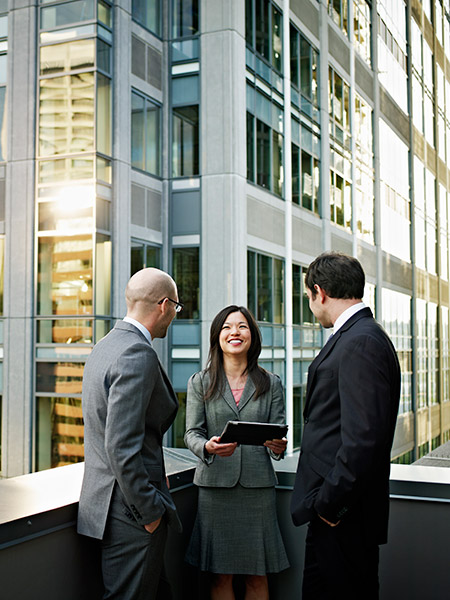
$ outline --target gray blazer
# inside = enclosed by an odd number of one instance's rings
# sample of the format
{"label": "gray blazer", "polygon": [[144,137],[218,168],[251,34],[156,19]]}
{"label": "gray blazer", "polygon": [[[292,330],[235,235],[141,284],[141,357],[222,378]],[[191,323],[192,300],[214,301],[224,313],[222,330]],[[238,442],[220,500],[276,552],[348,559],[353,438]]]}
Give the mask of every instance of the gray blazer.
{"label": "gray blazer", "polygon": [[143,526],[156,520],[166,513],[169,522],[180,528],[175,506],[167,488],[162,447],[163,436],[174,420],[178,407],[177,398],[154,350],[145,337],[134,325],[120,320],[111,332],[95,346],[86,363],[83,378],[82,402],[85,431],[85,469],[78,514],[78,532],[91,537],[102,539],[114,485],[118,484],[127,504],[123,509]]}
{"label": "gray blazer", "polygon": [[234,487],[238,482],[244,487],[270,487],[276,485],[277,479],[270,458],[281,459],[282,455],[275,454],[263,446],[238,446],[231,457],[222,457],[215,455],[204,456],[204,444],[213,436],[220,436],[226,424],[230,420],[278,423],[285,423],[285,407],[282,386],[279,376],[269,373],[270,387],[267,392],[255,399],[255,387],[249,376],[238,407],[237,407],[228,382],[223,393],[219,393],[207,401],[204,401],[204,393],[207,387],[208,377],[203,371],[193,375],[188,383],[186,418],[186,431],[184,439],[187,446],[199,459],[196,469],[194,483],[202,487]]}

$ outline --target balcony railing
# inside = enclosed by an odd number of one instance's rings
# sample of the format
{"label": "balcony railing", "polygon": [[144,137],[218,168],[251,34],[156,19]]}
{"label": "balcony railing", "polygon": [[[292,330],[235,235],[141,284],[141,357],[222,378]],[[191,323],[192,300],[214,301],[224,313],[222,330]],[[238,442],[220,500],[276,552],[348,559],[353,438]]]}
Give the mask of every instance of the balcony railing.
{"label": "balcony railing", "polygon": [[[77,534],[75,527],[78,500],[84,465],[81,463],[0,481],[0,576],[2,600],[100,600],[102,596],[98,543]],[[380,562],[381,600],[404,598],[411,600],[447,600],[450,586],[449,552],[450,528],[450,468],[393,464],[391,476],[391,511],[389,545],[381,547]],[[207,598],[208,581],[185,564],[183,559],[196,511],[196,488],[192,483],[195,461],[188,451],[166,449],[166,462],[172,493],[184,526],[182,535],[170,531],[166,554],[166,568],[173,582],[175,600],[185,600],[188,588],[190,598]],[[279,480],[277,491],[278,516],[291,566],[288,570],[270,577],[271,600],[300,598],[304,552],[305,527],[295,528],[290,521],[289,504],[298,456],[293,455],[276,464]]]}

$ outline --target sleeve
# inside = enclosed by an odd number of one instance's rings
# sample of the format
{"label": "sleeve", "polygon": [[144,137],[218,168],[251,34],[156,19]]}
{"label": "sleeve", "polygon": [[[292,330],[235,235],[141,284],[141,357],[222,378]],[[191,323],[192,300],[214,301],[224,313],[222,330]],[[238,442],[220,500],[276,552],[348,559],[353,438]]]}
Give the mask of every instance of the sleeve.
{"label": "sleeve", "polygon": [[384,460],[387,447],[390,443],[391,417],[391,381],[392,365],[385,347],[378,341],[368,336],[354,341],[345,349],[339,367],[339,391],[341,414],[341,444],[336,455],[334,465],[325,478],[316,497],[314,507],[318,514],[333,522],[339,521],[355,502],[366,479],[371,473],[379,460]]}
{"label": "sleeve", "polygon": [[195,373],[188,382],[186,405],[186,430],[184,440],[187,447],[203,462],[207,465],[211,464],[216,456],[210,455],[205,451],[205,444],[209,439],[208,435],[206,409],[205,404],[202,378],[200,373]]}
{"label": "sleeve", "polygon": [[143,524],[148,524],[160,518],[165,511],[165,502],[163,497],[155,486],[150,481],[143,461],[142,452],[146,430],[146,416],[156,379],[159,375],[158,359],[154,351],[146,345],[141,344],[128,347],[109,371],[109,388],[105,435],[105,451],[112,471],[123,493],[137,520]]}
{"label": "sleeve", "polygon": [[[271,390],[272,395],[270,407],[269,422],[277,424],[283,424],[286,422],[285,403],[283,389],[280,377],[277,375],[273,375]],[[284,452],[280,454],[275,454],[272,450],[268,449],[270,455],[275,461],[284,458]]]}

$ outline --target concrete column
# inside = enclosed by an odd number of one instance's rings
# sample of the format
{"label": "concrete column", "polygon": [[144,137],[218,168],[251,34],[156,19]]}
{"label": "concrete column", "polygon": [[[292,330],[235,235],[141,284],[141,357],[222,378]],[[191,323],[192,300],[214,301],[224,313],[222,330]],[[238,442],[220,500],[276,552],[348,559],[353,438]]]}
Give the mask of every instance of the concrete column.
{"label": "concrete column", "polygon": [[28,2],[16,2],[13,10],[9,11],[9,61],[7,91],[7,107],[15,107],[8,110],[8,125],[5,224],[5,286],[4,309],[5,321],[4,336],[5,340],[2,449],[3,459],[3,476],[10,477],[30,472],[32,465],[32,430],[34,419],[33,334],[34,299],[35,293],[34,261],[35,243],[35,163],[34,159],[36,116],[36,44],[37,6],[27,6]]}
{"label": "concrete column", "polygon": [[201,282],[202,348],[202,357],[204,365],[209,347],[209,328],[212,319],[219,310],[230,303],[247,305],[247,253],[246,158],[246,131],[245,42],[245,3],[240,0],[204,0],[201,4],[201,101],[200,110],[201,132],[200,138],[202,214],[200,264]]}

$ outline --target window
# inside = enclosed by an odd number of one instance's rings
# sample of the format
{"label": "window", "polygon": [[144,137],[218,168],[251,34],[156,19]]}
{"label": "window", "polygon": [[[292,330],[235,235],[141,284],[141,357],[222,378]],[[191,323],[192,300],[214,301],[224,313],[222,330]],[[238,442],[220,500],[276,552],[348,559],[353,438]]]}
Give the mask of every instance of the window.
{"label": "window", "polygon": [[146,97],[132,91],[131,139],[131,163],[133,167],[160,177],[161,164],[160,166],[161,148],[161,107]]}
{"label": "window", "polygon": [[177,284],[180,302],[184,304],[184,309],[177,315],[177,319],[200,319],[200,278],[199,247],[193,247],[181,248],[175,247],[173,250],[173,277]]}
{"label": "window", "polygon": [[276,103],[271,100],[248,83],[247,93],[247,174],[251,181],[281,196],[283,192],[283,137],[282,133],[283,123],[283,109]]}
{"label": "window", "polygon": [[291,150],[292,154],[292,202],[317,214],[320,214],[320,140],[319,136],[303,123],[301,124],[293,117],[291,121],[292,141]]}
{"label": "window", "polygon": [[248,46],[269,64],[280,74],[282,71],[282,14],[276,5],[269,0],[246,0],[246,41]]}
{"label": "window", "polygon": [[189,106],[173,108],[173,177],[179,177],[199,175],[199,108],[196,104],[195,106]]}
{"label": "window", "polygon": [[411,297],[405,294],[401,293],[386,288],[382,288],[382,323],[389,335],[396,349],[400,364],[401,370],[401,396],[400,400],[399,413],[404,413],[412,410],[412,345],[411,322]]}
{"label": "window", "polygon": [[248,306],[258,321],[280,324],[284,323],[284,264],[282,260],[258,253],[252,251],[248,251]]}
{"label": "window", "polygon": [[173,19],[172,38],[182,38],[197,35],[199,32],[199,5],[198,0],[172,0],[173,14]]}
{"label": "window", "polygon": [[353,0],[354,37],[355,47],[364,60],[370,65],[371,63],[371,8],[366,0]]}
{"label": "window", "polygon": [[354,203],[355,207],[357,232],[360,237],[370,243],[374,243],[374,180],[373,157],[372,114],[372,110],[357,93],[355,95],[354,129],[355,143],[354,168],[355,174],[355,184],[354,189],[355,199]]}
{"label": "window", "polygon": [[328,11],[332,19],[337,26],[342,30],[345,35],[348,35],[348,0],[328,0]]}
{"label": "window", "polygon": [[131,276],[138,271],[144,268],[152,267],[159,268],[161,267],[161,248],[142,241],[135,240],[131,240],[131,255],[130,276]]}
{"label": "window", "polygon": [[157,35],[161,35],[161,0],[132,0],[132,17],[136,22]]}

